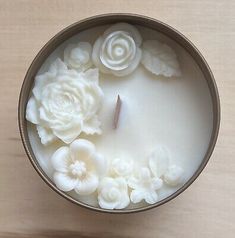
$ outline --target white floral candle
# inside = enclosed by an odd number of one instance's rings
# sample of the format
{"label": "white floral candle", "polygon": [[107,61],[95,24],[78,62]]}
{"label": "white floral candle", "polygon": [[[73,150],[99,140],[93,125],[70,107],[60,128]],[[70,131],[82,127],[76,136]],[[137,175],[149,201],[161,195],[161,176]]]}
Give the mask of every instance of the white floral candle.
{"label": "white floral candle", "polygon": [[28,123],[30,141],[36,157],[44,171],[53,181],[58,188],[85,203],[107,209],[125,209],[153,204],[170,195],[182,186],[193,174],[197,169],[207,149],[212,129],[212,106],[208,87],[199,68],[187,52],[174,42],[162,34],[146,28],[135,26],[125,23],[119,23],[111,26],[94,28],[78,34],[64,43],[47,59],[35,79],[35,84],[27,106],[26,116]]}

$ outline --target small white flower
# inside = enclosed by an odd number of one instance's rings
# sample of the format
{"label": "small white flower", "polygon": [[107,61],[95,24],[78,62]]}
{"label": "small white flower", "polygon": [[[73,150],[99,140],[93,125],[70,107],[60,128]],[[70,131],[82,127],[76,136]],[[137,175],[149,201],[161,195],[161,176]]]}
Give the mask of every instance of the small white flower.
{"label": "small white flower", "polygon": [[66,192],[70,191],[74,189],[77,194],[84,195],[88,195],[92,193],[98,188],[99,180],[106,172],[107,167],[105,159],[99,154],[95,151],[95,147],[89,140],[79,139],[72,142],[69,147],[67,146],[60,147],[57,151],[55,151],[51,158],[51,163],[55,171],[53,177],[55,183],[57,187],[61,190]]}
{"label": "small white flower", "polygon": [[158,200],[158,195],[156,191],[160,189],[161,188],[163,183],[161,179],[156,177],[152,177],[151,174],[150,170],[148,168],[144,167],[145,168],[140,168],[139,174],[135,177],[131,177],[128,182],[129,187],[133,189],[131,192],[130,198],[133,203],[138,203],[144,200],[149,204],[153,204],[157,202]]}
{"label": "small white flower", "polygon": [[133,171],[133,162],[132,160],[128,160],[117,158],[112,161],[110,166],[111,172],[111,174],[115,176],[126,177],[130,175]]}
{"label": "small white flower", "polygon": [[98,190],[98,199],[99,205],[101,208],[110,209],[122,209],[128,206],[130,202],[129,196],[128,193],[128,187],[125,179],[121,177],[116,178],[106,177],[101,180]]}
{"label": "small white flower", "polygon": [[166,171],[169,165],[169,152],[166,147],[161,146],[157,146],[156,148],[149,157],[148,159],[149,165],[149,167],[154,176],[158,177],[162,177],[163,175]]}
{"label": "small white flower", "polygon": [[57,138],[61,139],[64,143],[70,143],[79,136],[81,132],[88,134],[101,133],[100,124],[97,115],[102,103],[103,93],[98,84],[99,73],[98,69],[92,69],[88,70],[84,73],[79,73],[74,70],[68,70],[66,65],[58,58],[50,67],[48,72],[41,75],[36,76],[35,81],[35,85],[33,89],[33,94],[27,103],[26,116],[27,120],[37,125],[38,133],[41,139],[42,144],[48,144]]}
{"label": "small white flower", "polygon": [[65,48],[64,53],[64,61],[66,65],[70,68],[75,69],[80,72],[82,72],[86,70],[92,66],[91,55],[92,51],[92,47],[90,43],[86,42],[80,42],[77,44],[70,44]]}
{"label": "small white flower", "polygon": [[125,23],[119,23],[112,26],[106,30],[102,36],[97,39],[94,45],[92,53],[92,59],[95,66],[99,68],[103,73],[112,74],[116,76],[123,76],[127,75],[131,73],[136,69],[140,62],[142,53],[141,49],[139,48],[142,42],[142,39],[137,29],[133,26],[129,24]]}
{"label": "small white flower", "polygon": [[165,174],[164,175],[164,183],[165,181],[168,185],[172,186],[176,186],[182,183],[183,181],[183,174],[184,172],[182,168],[178,166],[174,165],[171,165],[167,170]]}

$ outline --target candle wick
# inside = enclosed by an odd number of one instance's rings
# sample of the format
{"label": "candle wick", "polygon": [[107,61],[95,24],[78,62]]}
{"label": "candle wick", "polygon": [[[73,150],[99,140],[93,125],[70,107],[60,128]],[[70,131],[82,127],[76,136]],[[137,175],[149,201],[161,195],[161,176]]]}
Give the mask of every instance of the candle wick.
{"label": "candle wick", "polygon": [[120,114],[121,106],[122,102],[120,96],[118,95],[116,103],[114,118],[113,123],[113,128],[116,129],[118,124]]}

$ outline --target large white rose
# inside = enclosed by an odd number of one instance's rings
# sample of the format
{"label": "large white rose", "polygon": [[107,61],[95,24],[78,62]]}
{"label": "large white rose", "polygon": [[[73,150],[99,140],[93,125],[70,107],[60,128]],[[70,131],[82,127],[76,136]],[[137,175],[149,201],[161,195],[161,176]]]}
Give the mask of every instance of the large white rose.
{"label": "large white rose", "polygon": [[88,195],[92,193],[98,188],[99,180],[106,172],[107,167],[105,159],[101,155],[96,152],[95,147],[90,141],[82,139],[77,139],[71,143],[69,147],[65,146],[61,147],[52,155],[51,160],[52,165],[55,171],[53,177],[55,183],[57,187],[61,190],[66,192],[70,191],[74,189],[77,194],[84,195]]}
{"label": "large white rose", "polygon": [[33,94],[29,100],[27,105],[26,116],[27,120],[37,125],[37,128],[42,144],[46,144],[58,138],[67,143],[71,143],[82,132],[88,134],[101,133],[100,126],[100,122],[97,117],[97,113],[101,106],[103,95],[102,91],[98,84],[98,69],[91,69],[83,73],[79,73],[74,70],[68,70],[66,65],[58,58],[50,67],[48,72],[41,75],[36,76],[35,83],[33,90]]}
{"label": "large white rose", "polygon": [[142,42],[142,38],[137,29],[133,26],[129,24],[125,23],[119,23],[112,26],[106,30],[102,36],[97,39],[94,45],[92,55],[92,59],[94,64],[104,73],[112,74],[116,76],[123,76],[127,75],[131,73],[136,69],[140,62],[142,53],[141,49],[139,48]]}
{"label": "large white rose", "polygon": [[122,209],[128,206],[130,202],[128,191],[128,187],[125,179],[121,177],[116,178],[106,177],[102,179],[98,188],[98,201],[101,208],[110,209]]}

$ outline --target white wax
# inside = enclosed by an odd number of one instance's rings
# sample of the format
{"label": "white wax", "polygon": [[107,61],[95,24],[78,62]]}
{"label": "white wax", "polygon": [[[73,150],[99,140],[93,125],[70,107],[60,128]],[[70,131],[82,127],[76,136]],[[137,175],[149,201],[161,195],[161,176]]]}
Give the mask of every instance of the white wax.
{"label": "white wax", "polygon": [[[135,161],[144,161],[147,157],[158,144],[163,145],[167,147],[171,154],[171,162],[182,167],[185,172],[185,182],[189,179],[197,169],[201,162],[207,150],[212,131],[212,103],[208,87],[202,73],[190,55],[181,47],[173,41],[159,33],[140,27],[138,27],[144,39],[157,39],[168,44],[176,51],[182,70],[182,76],[178,78],[166,78],[149,73],[142,65],[136,71],[128,76],[120,78],[110,75],[100,74],[100,85],[104,92],[104,101],[102,109],[99,114],[102,124],[103,135],[91,136],[87,136],[83,135],[80,137],[88,139],[96,145],[97,150],[105,156],[108,161],[117,158],[133,159]],[[28,123],[30,141],[37,160],[44,170],[47,175],[51,178],[53,172],[49,160],[51,155],[62,143],[45,146],[41,144],[34,126]],[[48,64],[58,56],[62,58],[62,53],[65,46],[68,42],[87,41],[93,42],[103,31],[104,27],[99,27],[81,33],[70,39],[58,48],[48,59],[41,68],[40,73],[48,69]],[[116,130],[113,129],[113,118],[118,93],[122,101],[122,106],[118,126]],[[176,191],[179,187],[169,187],[165,185],[158,192],[160,200],[164,198]],[[88,204],[97,206],[97,202],[95,196],[81,197],[74,192],[70,192],[72,196]],[[134,206],[143,206],[146,204],[141,203]]]}

